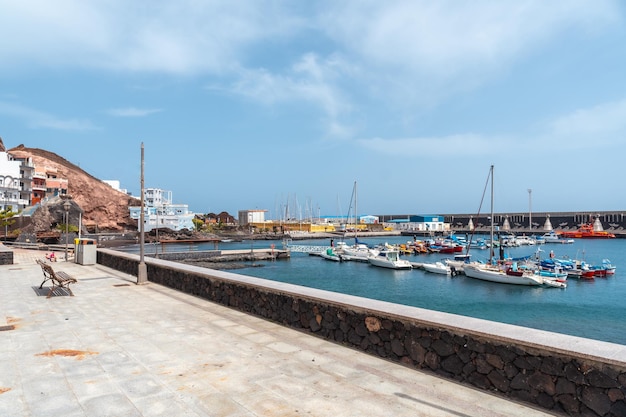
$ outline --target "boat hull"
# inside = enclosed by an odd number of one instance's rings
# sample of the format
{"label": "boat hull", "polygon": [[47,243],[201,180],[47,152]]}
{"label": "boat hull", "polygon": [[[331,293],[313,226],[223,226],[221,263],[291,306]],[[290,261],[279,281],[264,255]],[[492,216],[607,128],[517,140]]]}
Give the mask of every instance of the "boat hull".
{"label": "boat hull", "polygon": [[471,278],[492,282],[517,285],[538,286],[543,285],[543,280],[539,277],[528,274],[522,274],[521,276],[513,275],[509,275],[501,271],[488,269],[482,266],[470,265],[466,265],[464,268],[465,275]]}
{"label": "boat hull", "polygon": [[407,261],[389,261],[385,259],[370,258],[369,261],[371,265],[384,268],[400,270],[403,269],[412,269],[412,265]]}
{"label": "boat hull", "polygon": [[451,268],[448,266],[440,262],[435,262],[437,263],[426,263],[422,264],[423,269],[424,269],[428,272],[446,275],[451,275]]}

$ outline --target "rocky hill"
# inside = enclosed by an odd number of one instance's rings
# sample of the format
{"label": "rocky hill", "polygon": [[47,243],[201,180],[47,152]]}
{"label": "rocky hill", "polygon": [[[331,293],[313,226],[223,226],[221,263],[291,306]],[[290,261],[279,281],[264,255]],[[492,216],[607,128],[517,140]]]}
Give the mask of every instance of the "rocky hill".
{"label": "rocky hill", "polygon": [[[120,232],[130,230],[137,230],[137,222],[131,219],[129,213],[129,206],[140,206],[140,200],[117,190],[86,172],[82,169],[56,154],[45,150],[34,148],[27,148],[23,144],[6,151],[20,158],[31,156],[36,167],[48,167],[56,169],[59,177],[68,179],[68,193],[72,198],[73,202],[82,210],[82,221],[83,227],[92,232]],[[0,139],[0,150],[4,150],[4,145]]]}

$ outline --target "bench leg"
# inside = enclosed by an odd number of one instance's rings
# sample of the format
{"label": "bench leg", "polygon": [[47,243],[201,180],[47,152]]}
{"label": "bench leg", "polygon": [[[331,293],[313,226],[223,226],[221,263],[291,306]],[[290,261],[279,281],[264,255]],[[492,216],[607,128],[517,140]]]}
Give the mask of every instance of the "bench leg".
{"label": "bench leg", "polygon": [[65,289],[69,292],[70,296],[74,296],[74,295],[71,289],[70,289],[68,285],[67,287],[63,285],[58,286],[54,286],[54,284],[50,289],[48,293],[47,298],[50,298],[52,295],[54,290],[57,289],[61,288]]}

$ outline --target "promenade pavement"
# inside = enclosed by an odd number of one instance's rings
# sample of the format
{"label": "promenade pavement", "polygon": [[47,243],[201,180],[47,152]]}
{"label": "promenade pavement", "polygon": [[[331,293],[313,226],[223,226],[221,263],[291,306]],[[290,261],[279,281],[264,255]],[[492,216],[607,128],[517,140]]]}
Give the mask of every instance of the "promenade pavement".
{"label": "promenade pavement", "polygon": [[43,252],[14,249],[14,264],[0,267],[0,416],[235,416],[239,417],[264,416],[461,416],[546,416],[551,414],[350,349],[156,284],[136,285],[134,277],[97,265],[82,265],[62,261],[51,264],[55,270],[64,271],[79,280],[72,287],[75,296],[60,294],[47,298],[48,289],[38,290],[44,275],[35,260],[43,257]]}

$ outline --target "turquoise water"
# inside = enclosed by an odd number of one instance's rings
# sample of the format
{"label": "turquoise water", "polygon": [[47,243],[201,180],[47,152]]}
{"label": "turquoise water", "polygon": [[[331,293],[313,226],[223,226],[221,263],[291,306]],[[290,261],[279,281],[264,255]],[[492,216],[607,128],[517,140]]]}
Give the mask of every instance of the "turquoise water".
{"label": "turquoise water", "polygon": [[[626,239],[588,240],[579,239],[573,244],[564,245],[558,244],[542,245],[542,256],[547,257],[551,249],[557,257],[567,256],[578,259],[583,259],[592,264],[600,264],[603,258],[608,258],[617,268],[616,275],[589,281],[569,278],[567,289],[519,286],[486,282],[461,276],[451,277],[428,273],[419,269],[400,271],[374,267],[361,262],[329,262],[319,257],[293,252],[290,260],[255,262],[256,266],[232,271],[241,274],[401,304],[539,329],[626,345]],[[220,243],[220,249],[269,248],[272,243],[281,248],[281,241],[248,241],[239,243]],[[367,244],[407,242],[411,237],[380,237],[359,240]],[[415,262],[434,262],[450,255],[405,255],[408,260]],[[506,250],[513,257],[534,254],[539,246],[526,246]],[[293,242],[305,245],[328,245],[328,239]],[[472,250],[472,259],[487,259],[488,250]],[[213,249],[212,245],[205,248],[198,245],[197,249]]]}

